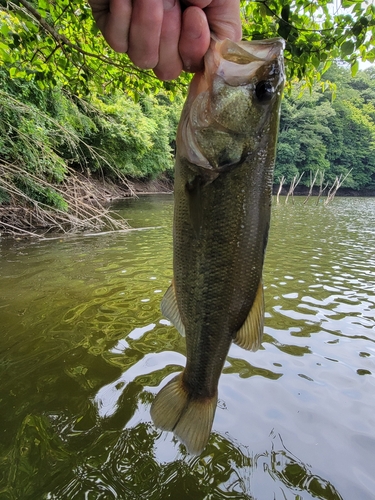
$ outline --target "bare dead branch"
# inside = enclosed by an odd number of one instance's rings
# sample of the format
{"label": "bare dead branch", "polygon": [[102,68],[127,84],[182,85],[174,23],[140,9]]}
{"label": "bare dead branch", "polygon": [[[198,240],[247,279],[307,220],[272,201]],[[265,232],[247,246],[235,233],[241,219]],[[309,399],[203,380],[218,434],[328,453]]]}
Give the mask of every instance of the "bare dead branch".
{"label": "bare dead branch", "polygon": [[338,190],[349,175],[351,173],[352,169],[351,169],[346,173],[344,177],[342,173],[340,176],[336,176],[335,180],[328,192],[326,199],[324,203],[326,205],[331,202],[334,198]]}
{"label": "bare dead branch", "polygon": [[306,204],[311,196],[312,195],[313,187],[316,181],[319,171],[319,169],[317,169],[314,175],[314,177],[312,177],[312,172],[310,169],[310,185],[308,194],[305,200],[304,199],[304,204]]}
{"label": "bare dead branch", "polygon": [[292,202],[294,205],[294,191],[297,186],[300,182],[304,174],[304,172],[302,172],[298,178],[298,175],[295,175],[290,185],[290,187],[287,196],[285,200],[285,205],[286,203],[287,205],[290,194],[292,197]]}
{"label": "bare dead branch", "polygon": [[279,198],[282,188],[283,185],[285,181],[285,176],[281,176],[283,177],[279,178],[279,188],[277,194],[277,204],[279,204],[280,203]]}

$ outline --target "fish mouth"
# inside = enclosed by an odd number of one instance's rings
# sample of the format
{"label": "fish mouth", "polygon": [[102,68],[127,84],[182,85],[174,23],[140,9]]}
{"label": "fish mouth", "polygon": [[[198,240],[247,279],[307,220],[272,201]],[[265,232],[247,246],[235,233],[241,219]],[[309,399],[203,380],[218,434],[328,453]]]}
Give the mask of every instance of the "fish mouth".
{"label": "fish mouth", "polygon": [[221,41],[212,39],[211,44],[211,49],[207,53],[205,60],[206,75],[217,75],[223,78],[226,83],[232,86],[245,85],[251,82],[264,69],[270,77],[273,71],[280,73],[280,81],[284,79],[283,66],[283,51],[285,47],[285,41],[281,38],[271,38],[273,39],[246,41],[234,42],[228,39]]}
{"label": "fish mouth", "polygon": [[284,39],[279,37],[270,39],[234,42],[228,39],[221,41],[212,39],[212,43],[216,44],[216,50],[221,57],[227,61],[233,62],[237,64],[248,64],[255,61],[268,61],[278,57],[285,47],[285,43]]}

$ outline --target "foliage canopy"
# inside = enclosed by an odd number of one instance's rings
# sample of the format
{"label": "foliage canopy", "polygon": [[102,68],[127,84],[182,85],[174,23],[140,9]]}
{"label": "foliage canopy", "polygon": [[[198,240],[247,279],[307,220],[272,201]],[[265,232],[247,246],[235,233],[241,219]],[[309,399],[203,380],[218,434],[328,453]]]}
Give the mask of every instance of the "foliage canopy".
{"label": "foliage canopy", "polygon": [[340,59],[350,63],[353,77],[357,72],[359,68],[359,60],[375,62],[375,6],[373,0],[260,0],[252,2],[245,2],[243,7],[244,29],[245,34],[252,38],[261,38],[275,36],[280,36],[286,40],[286,47],[285,56],[287,67],[287,76],[290,81],[294,76],[300,79],[305,78],[312,83],[314,77],[319,78],[330,66],[334,59]]}
{"label": "foliage canopy", "polygon": [[[107,92],[119,87],[134,96],[150,91],[156,92],[161,88],[174,91],[189,78],[184,74],[178,81],[161,83],[151,72],[138,69],[132,64],[126,55],[116,53],[109,48],[96,27],[86,0],[0,0],[0,61],[12,78],[35,79],[41,87],[51,87],[58,83],[77,93],[86,93],[90,91]],[[241,0],[244,38],[249,39],[280,36],[286,40],[287,75],[289,80],[293,77],[304,78],[311,82],[328,68],[333,60],[339,57],[351,64],[353,75],[357,72],[360,59],[375,61],[375,6],[372,0],[263,0],[255,1]]]}

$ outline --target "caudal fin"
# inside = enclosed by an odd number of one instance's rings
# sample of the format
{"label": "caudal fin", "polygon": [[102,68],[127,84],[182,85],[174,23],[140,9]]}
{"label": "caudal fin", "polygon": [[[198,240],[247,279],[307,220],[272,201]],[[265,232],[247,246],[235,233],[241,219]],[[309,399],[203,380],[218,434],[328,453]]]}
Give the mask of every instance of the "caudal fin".
{"label": "caudal fin", "polygon": [[217,396],[210,398],[193,398],[185,388],[182,381],[182,373],[169,382],[157,395],[151,407],[151,416],[155,425],[162,430],[172,431],[185,445],[190,453],[197,455],[201,453],[207,444],[211,430],[217,403]]}

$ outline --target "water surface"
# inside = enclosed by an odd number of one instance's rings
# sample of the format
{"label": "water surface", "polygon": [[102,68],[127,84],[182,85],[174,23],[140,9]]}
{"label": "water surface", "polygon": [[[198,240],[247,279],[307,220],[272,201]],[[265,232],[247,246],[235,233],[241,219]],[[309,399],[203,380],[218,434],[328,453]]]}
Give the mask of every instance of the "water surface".
{"label": "water surface", "polygon": [[131,499],[137,500],[232,499],[277,500],[323,499],[370,500],[375,496],[375,199],[336,199],[327,207],[300,203],[274,206],[271,230],[265,265],[266,326],[262,348],[254,354],[232,345],[219,386],[219,401],[209,445],[200,457],[191,457],[172,435],[155,429],[149,415],[150,403],[159,389],[185,365],[185,342],[159,311],[160,301],[172,278],[171,224],[173,200],[170,196],[151,196],[115,205],[135,228],[152,228],[124,233],[77,236],[36,242],[0,241],[0,500]]}

